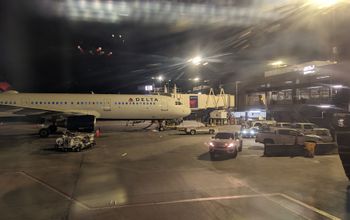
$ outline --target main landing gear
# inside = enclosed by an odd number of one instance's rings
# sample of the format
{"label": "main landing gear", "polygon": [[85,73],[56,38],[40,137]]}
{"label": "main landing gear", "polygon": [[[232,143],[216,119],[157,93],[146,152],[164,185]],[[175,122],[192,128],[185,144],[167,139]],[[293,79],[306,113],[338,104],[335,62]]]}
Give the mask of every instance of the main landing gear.
{"label": "main landing gear", "polygon": [[160,131],[164,131],[165,129],[164,124],[163,126],[163,121],[165,120],[158,120],[158,130]]}

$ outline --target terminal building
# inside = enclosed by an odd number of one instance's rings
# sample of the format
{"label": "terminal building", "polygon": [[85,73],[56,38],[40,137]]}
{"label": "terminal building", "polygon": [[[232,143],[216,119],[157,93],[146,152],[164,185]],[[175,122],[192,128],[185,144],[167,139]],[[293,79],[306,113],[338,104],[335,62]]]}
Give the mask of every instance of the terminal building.
{"label": "terminal building", "polygon": [[304,122],[311,121],[319,124],[330,115],[349,112],[349,93],[350,83],[348,73],[344,70],[349,69],[350,63],[339,63],[328,61],[314,61],[291,66],[287,66],[266,71],[260,77],[255,79],[254,82],[242,82],[240,86],[237,106],[239,111],[255,110],[266,111],[267,117],[278,121],[295,122]]}

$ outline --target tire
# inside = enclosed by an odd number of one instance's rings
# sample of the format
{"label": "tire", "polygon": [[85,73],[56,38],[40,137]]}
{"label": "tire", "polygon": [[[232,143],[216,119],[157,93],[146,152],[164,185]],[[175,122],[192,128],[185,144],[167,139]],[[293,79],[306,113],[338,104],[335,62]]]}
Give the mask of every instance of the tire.
{"label": "tire", "polygon": [[81,150],[81,146],[78,146],[75,150],[76,152],[80,152]]}
{"label": "tire", "polygon": [[210,151],[209,155],[210,153],[210,158],[211,160],[215,160],[215,153],[211,153]]}
{"label": "tire", "polygon": [[231,157],[235,159],[236,158],[238,154],[238,150],[237,149],[234,151],[235,152],[231,154]]}
{"label": "tire", "polygon": [[39,136],[42,138],[47,138],[49,136],[50,132],[48,128],[41,128],[39,131]]}
{"label": "tire", "polygon": [[240,145],[238,149],[239,152],[241,152],[243,147],[243,141],[240,141]]}
{"label": "tire", "polygon": [[215,132],[215,130],[211,129],[209,130],[209,134],[214,134]]}
{"label": "tire", "polygon": [[271,139],[265,139],[264,141],[264,145],[267,145],[274,144],[274,141]]}
{"label": "tire", "polygon": [[164,131],[164,127],[162,126],[161,128],[160,126],[158,130],[160,131]]}
{"label": "tire", "polygon": [[196,133],[196,131],[194,130],[190,130],[190,134],[193,135],[197,134]]}

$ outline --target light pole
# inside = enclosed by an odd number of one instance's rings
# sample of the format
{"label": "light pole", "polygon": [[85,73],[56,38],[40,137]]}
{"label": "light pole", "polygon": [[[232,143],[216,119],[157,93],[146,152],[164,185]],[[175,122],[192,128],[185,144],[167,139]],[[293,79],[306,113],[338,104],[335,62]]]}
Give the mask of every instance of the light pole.
{"label": "light pole", "polygon": [[239,90],[238,85],[240,85],[238,84],[242,82],[240,81],[235,81],[235,107],[236,111],[238,111],[238,107],[239,97],[238,98],[239,94],[238,92]]}

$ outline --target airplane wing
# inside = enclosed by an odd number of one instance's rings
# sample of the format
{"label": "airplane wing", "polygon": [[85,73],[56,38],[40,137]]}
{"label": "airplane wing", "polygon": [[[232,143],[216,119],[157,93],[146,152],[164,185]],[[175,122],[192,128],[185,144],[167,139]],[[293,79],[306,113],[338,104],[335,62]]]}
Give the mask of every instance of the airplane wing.
{"label": "airplane wing", "polygon": [[58,116],[64,117],[76,115],[76,116],[83,115],[90,115],[95,116],[97,119],[100,115],[97,111],[81,110],[63,110],[59,109],[43,108],[35,108],[21,107],[5,105],[0,105],[0,112],[3,112],[0,115],[13,116],[35,116],[43,118],[55,116],[60,117]]}

